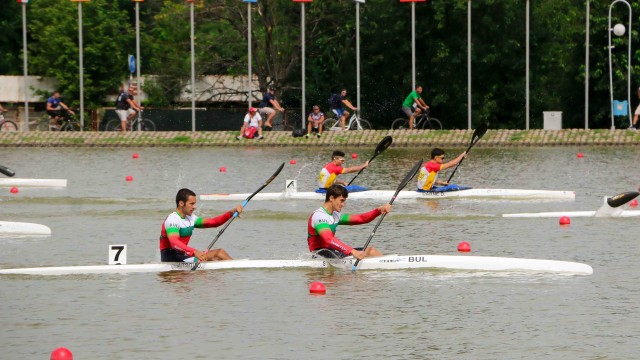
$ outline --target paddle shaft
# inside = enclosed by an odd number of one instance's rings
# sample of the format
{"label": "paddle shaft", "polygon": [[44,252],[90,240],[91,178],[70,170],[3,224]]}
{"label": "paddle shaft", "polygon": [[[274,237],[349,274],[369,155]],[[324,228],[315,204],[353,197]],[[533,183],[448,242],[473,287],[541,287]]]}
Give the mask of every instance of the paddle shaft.
{"label": "paddle shaft", "polygon": [[9,177],[13,177],[15,174],[16,173],[12,170],[4,166],[0,165],[0,172],[5,175]]}
{"label": "paddle shaft", "polygon": [[[418,172],[422,164],[422,159],[418,162],[417,162],[411,170],[405,177],[398,187],[396,191],[388,204],[392,205],[399,193]],[[380,218],[362,249],[363,254],[374,236],[379,226],[383,220],[386,215],[385,212]],[[352,267],[352,271],[355,271],[361,259],[356,259],[356,261]]]}
{"label": "paddle shaft", "polygon": [[[257,194],[272,182],[278,175],[282,170],[284,166],[284,161],[277,170],[264,184],[248,197],[243,201],[242,206],[245,207],[250,200]],[[233,221],[240,214],[235,210],[231,218],[223,227],[217,235],[212,241],[209,245],[206,250],[210,250],[218,239],[226,229]],[[193,271],[199,266],[197,261],[191,269]]]}
{"label": "paddle shaft", "polygon": [[[471,140],[470,144],[467,149],[466,152],[468,154],[470,150],[480,139],[486,133],[487,129],[487,128],[486,124],[483,124],[475,130]],[[464,156],[457,165],[447,181],[447,183],[449,183],[453,177],[461,163],[464,161]]]}
{"label": "paddle shaft", "polygon": [[[374,154],[369,161],[370,164],[374,159],[391,145],[392,141],[392,137],[390,136],[386,136],[376,147]],[[363,167],[351,180],[347,185],[347,186],[351,185],[356,178],[361,174],[364,169]]]}

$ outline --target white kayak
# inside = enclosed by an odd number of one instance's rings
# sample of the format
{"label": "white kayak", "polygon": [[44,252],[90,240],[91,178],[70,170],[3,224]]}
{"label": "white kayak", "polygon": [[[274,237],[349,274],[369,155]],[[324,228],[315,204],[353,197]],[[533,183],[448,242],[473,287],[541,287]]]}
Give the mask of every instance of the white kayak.
{"label": "white kayak", "polygon": [[51,229],[44,225],[32,223],[16,222],[10,222],[0,221],[0,235],[51,235]]}
{"label": "white kayak", "polygon": [[63,187],[67,187],[67,179],[39,179],[17,178],[0,178],[0,187]]}
{"label": "white kayak", "polygon": [[[454,198],[495,198],[551,200],[575,200],[575,191],[534,190],[512,189],[472,189],[436,192],[422,192],[406,190],[400,192],[396,199],[431,199]],[[275,193],[258,193],[251,200],[317,200],[321,201],[325,199],[325,194],[313,192],[298,192],[295,187],[285,187],[286,191]],[[349,199],[390,199],[394,194],[395,190],[366,190],[368,191],[349,192]],[[200,200],[213,200],[218,201],[222,200],[239,201],[244,200],[252,194],[247,193],[225,194],[200,194]],[[293,180],[287,180],[288,183]]]}
{"label": "white kayak", "polygon": [[[365,259],[359,263],[357,270],[396,270],[419,269],[438,269],[484,271],[540,272],[589,275],[593,273],[591,266],[580,263],[550,260],[458,255],[387,255],[385,256]],[[193,263],[154,263],[152,264],[114,265],[52,267],[0,269],[0,274],[57,275],[84,274],[133,273],[146,272],[161,272],[178,270],[187,271],[191,270]],[[354,260],[351,256],[343,259],[276,260],[251,260],[247,259],[199,263],[197,270],[215,270],[260,268],[264,269],[275,268],[324,268],[333,267],[343,269],[351,269]]]}
{"label": "white kayak", "polygon": [[[640,210],[625,210],[622,206],[637,196],[638,192],[629,192],[631,193],[622,194],[610,198],[605,196],[603,204],[597,211],[561,211],[549,212],[527,213],[520,213],[502,214],[502,217],[511,218],[538,218],[561,217],[565,216],[570,217],[631,217],[640,216]],[[612,200],[623,195],[627,196],[625,198],[621,198],[620,201],[612,206],[608,203]]]}

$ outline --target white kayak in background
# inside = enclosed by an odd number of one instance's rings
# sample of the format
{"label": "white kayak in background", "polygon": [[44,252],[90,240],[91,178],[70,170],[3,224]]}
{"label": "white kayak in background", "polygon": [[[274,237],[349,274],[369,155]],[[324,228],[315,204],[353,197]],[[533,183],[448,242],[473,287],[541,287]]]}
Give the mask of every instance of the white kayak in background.
{"label": "white kayak in background", "polygon": [[67,179],[39,179],[17,178],[0,178],[0,187],[63,187],[67,187]]}
{"label": "white kayak in background", "polygon": [[640,193],[636,192],[627,192],[611,197],[604,197],[603,205],[597,211],[559,211],[549,212],[527,213],[520,213],[502,214],[502,217],[511,218],[538,218],[561,217],[565,216],[570,217],[631,217],[640,216],[640,210],[625,210],[622,206],[637,197]]}
{"label": "white kayak in background", "polygon": [[[589,275],[593,273],[591,266],[580,263],[550,260],[459,255],[387,255],[382,257],[366,258],[358,264],[357,271],[429,269],[437,269],[471,271],[537,272],[584,275]],[[150,264],[78,266],[26,268],[0,269],[0,274],[53,275],[96,274],[164,272],[169,271],[191,271],[194,263],[154,263]],[[199,264],[196,271],[209,270],[297,268],[301,269],[318,268],[328,268],[351,269],[354,260],[351,256],[343,259],[323,259],[319,258],[304,260],[248,260],[250,259],[207,262]]]}
{"label": "white kayak in background", "polygon": [[[533,200],[575,200],[575,191],[535,190],[513,189],[476,189],[472,188],[467,190],[447,191],[421,192],[408,190],[400,191],[396,199],[431,199],[454,198],[499,198]],[[258,193],[251,200],[325,200],[325,194],[313,192],[298,192],[297,187],[296,180],[287,180],[285,184],[285,191],[276,193]],[[349,199],[390,199],[394,194],[395,190],[366,190],[368,191],[349,192]],[[242,201],[252,194],[246,193],[237,193],[235,194],[200,194],[200,200],[213,200],[218,201],[222,200],[237,201]]]}
{"label": "white kayak in background", "polygon": [[0,221],[0,235],[21,235],[42,236],[51,235],[51,229],[44,225],[32,223],[16,222],[10,222]]}

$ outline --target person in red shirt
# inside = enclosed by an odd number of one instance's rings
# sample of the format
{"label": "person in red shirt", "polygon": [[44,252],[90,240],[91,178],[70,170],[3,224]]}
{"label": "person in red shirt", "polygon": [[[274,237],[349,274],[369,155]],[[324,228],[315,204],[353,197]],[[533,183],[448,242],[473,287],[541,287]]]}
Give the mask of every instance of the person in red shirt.
{"label": "person in red shirt", "polygon": [[176,211],[167,216],[162,226],[160,240],[161,262],[182,262],[194,257],[199,261],[230,260],[232,259],[226,251],[222,249],[216,249],[201,251],[191,247],[188,245],[194,228],[206,228],[217,227],[224,224],[233,216],[234,212],[242,213],[243,209],[242,204],[217,217],[213,218],[201,218],[193,214],[196,207],[196,194],[188,189],[184,188],[179,190],[176,196]]}
{"label": "person in red shirt", "polygon": [[369,166],[369,161],[367,161],[362,165],[345,168],[341,165],[346,161],[344,152],[337,150],[332,153],[332,161],[322,168],[318,177],[318,189],[324,189],[328,188],[335,183],[336,184],[347,185],[347,183],[341,180],[337,180],[337,175],[357,172]]}
{"label": "person in red shirt", "polygon": [[446,181],[437,180],[438,172],[452,167],[458,164],[462,159],[466,157],[466,151],[462,153],[452,160],[448,162],[444,163],[445,153],[441,148],[434,148],[431,153],[431,160],[427,162],[422,166],[418,175],[417,188],[418,191],[431,191],[434,185],[449,185]]}

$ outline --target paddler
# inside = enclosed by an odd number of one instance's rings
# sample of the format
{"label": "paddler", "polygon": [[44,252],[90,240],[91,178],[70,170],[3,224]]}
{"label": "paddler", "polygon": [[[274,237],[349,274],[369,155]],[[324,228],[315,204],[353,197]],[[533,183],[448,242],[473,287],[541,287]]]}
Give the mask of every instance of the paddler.
{"label": "paddler", "polygon": [[325,201],[324,205],[312,213],[308,221],[308,245],[310,251],[324,257],[335,257],[340,258],[351,255],[358,259],[362,260],[365,256],[382,256],[382,253],[374,247],[367,247],[365,251],[360,248],[354,248],[346,244],[334,236],[338,225],[354,225],[365,224],[370,222],[380,215],[391,211],[391,205],[388,203],[365,213],[353,215],[340,213],[346,202],[348,195],[348,190],[344,187],[340,185],[332,185],[327,189]]}
{"label": "paddler", "polygon": [[338,175],[356,172],[368,167],[370,161],[367,161],[361,165],[346,168],[342,166],[346,162],[345,153],[339,150],[337,150],[332,153],[332,160],[322,168],[318,177],[318,188],[317,192],[324,192],[328,188],[334,184],[348,185],[345,181],[336,179]]}
{"label": "paddler", "polygon": [[224,224],[233,216],[234,212],[242,213],[243,209],[242,205],[239,205],[233,209],[225,213],[214,218],[201,218],[193,214],[196,207],[196,194],[188,189],[184,188],[179,190],[176,196],[176,211],[167,216],[162,226],[159,244],[160,248],[162,262],[182,262],[193,257],[200,261],[230,260],[232,259],[226,251],[222,249],[212,249],[208,251],[201,251],[188,246],[194,228],[206,228],[217,227]]}
{"label": "paddler", "polygon": [[449,185],[449,183],[445,181],[437,180],[438,172],[452,167],[456,165],[466,157],[466,151],[462,153],[452,160],[448,162],[444,163],[445,153],[441,148],[434,148],[431,152],[431,160],[425,163],[421,168],[417,178],[417,191],[428,191],[433,190],[433,185]]}

